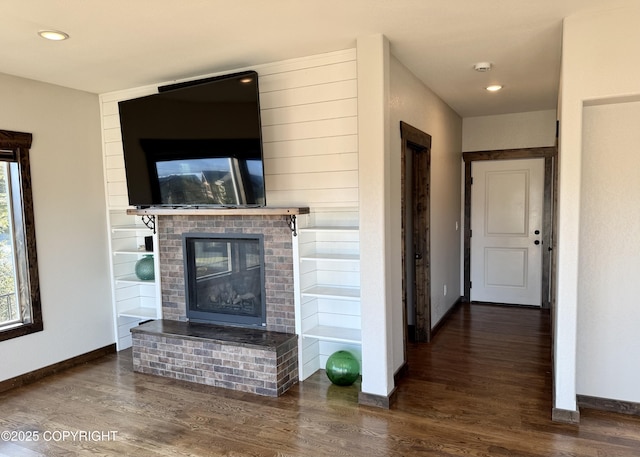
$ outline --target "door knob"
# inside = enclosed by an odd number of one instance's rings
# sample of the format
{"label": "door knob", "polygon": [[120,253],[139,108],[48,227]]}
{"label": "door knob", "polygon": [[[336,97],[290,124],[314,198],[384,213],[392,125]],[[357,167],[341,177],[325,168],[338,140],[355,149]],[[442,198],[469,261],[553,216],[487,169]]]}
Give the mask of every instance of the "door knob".
{"label": "door knob", "polygon": [[541,244],[540,240],[536,240],[535,239],[534,244],[537,245]]}
{"label": "door knob", "polygon": [[422,254],[420,253],[415,253],[415,259],[418,260],[422,259]]}
{"label": "door knob", "polygon": [[540,234],[540,230],[535,230],[534,233],[535,235],[539,235]]}

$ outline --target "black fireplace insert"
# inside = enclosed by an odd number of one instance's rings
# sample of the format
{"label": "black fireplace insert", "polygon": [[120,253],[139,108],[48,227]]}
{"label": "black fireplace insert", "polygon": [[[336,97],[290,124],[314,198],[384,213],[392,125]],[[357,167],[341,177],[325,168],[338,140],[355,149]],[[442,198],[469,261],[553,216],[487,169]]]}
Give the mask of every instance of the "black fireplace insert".
{"label": "black fireplace insert", "polygon": [[266,310],[264,268],[264,242],[262,234],[228,234],[184,233],[183,239],[187,318],[190,322],[247,326],[266,326]]}

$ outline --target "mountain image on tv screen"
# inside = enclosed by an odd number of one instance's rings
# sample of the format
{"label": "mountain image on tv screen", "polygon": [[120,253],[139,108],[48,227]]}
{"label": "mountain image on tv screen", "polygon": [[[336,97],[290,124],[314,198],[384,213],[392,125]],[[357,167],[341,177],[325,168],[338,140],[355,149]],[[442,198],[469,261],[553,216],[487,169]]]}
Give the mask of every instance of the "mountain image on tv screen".
{"label": "mountain image on tv screen", "polygon": [[245,205],[250,202],[257,205],[264,204],[264,193],[262,181],[262,160],[246,160],[228,157],[226,158],[210,158],[175,160],[156,162],[156,170],[160,193],[160,200],[162,205],[180,205],[186,202],[191,205],[219,205],[228,206]]}

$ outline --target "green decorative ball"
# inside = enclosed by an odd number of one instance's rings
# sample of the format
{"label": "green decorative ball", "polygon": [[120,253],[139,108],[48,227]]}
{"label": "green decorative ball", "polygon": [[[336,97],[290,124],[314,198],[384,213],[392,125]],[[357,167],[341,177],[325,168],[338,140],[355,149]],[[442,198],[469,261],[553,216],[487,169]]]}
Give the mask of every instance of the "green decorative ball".
{"label": "green decorative ball", "polygon": [[348,386],[354,383],[358,378],[360,371],[360,365],[357,359],[349,352],[344,350],[340,350],[331,355],[328,359],[325,368],[327,376],[333,384],[341,386]]}
{"label": "green decorative ball", "polygon": [[135,265],[135,273],[137,277],[141,280],[152,280],[155,278],[154,267],[154,263],[153,256],[149,255],[145,255],[142,259],[138,260]]}

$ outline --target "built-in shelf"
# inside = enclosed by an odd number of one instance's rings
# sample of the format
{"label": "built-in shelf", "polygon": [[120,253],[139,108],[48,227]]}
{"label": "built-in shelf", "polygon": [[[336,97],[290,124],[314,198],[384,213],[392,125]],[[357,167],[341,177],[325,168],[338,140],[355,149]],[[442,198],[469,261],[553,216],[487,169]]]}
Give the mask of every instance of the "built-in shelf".
{"label": "built-in shelf", "polygon": [[117,251],[113,251],[114,256],[115,255],[153,255],[154,253],[153,251],[139,250],[119,250]]}
{"label": "built-in shelf", "polygon": [[128,232],[147,231],[147,233],[150,229],[148,227],[140,225],[123,225],[121,226],[114,226],[110,229],[113,233],[120,232]]}
{"label": "built-in shelf", "polygon": [[351,300],[358,301],[360,298],[360,292],[359,288],[351,287],[325,286],[326,285],[315,285],[301,291],[302,296],[337,299],[342,300]]}
{"label": "built-in shelf", "polygon": [[298,232],[358,232],[360,227],[354,226],[312,226],[310,227],[298,228]]}
{"label": "built-in shelf", "polygon": [[325,254],[319,253],[315,254],[302,256],[299,258],[304,261],[326,261],[349,262],[355,262],[359,261],[360,257],[356,254]]}
{"label": "built-in shelf", "polygon": [[298,253],[296,265],[299,284],[298,308],[296,312],[297,321],[296,325],[302,342],[299,349],[299,379],[303,380],[319,369],[324,367],[329,357],[338,350],[348,350],[360,359],[362,342],[361,329],[359,230],[357,223],[359,217],[357,208],[326,208],[299,218],[298,236],[295,240]]}
{"label": "built-in shelf", "polygon": [[115,282],[121,284],[126,284],[124,283],[133,284],[154,284],[155,280],[142,280],[137,277],[138,276],[132,275],[131,276],[127,276],[119,277],[115,278]]}
{"label": "built-in shelf", "polygon": [[157,315],[156,316],[157,310],[154,308],[146,308],[141,307],[123,311],[118,313],[119,317],[127,317],[139,319],[156,319]]}
{"label": "built-in shelf", "polygon": [[325,326],[316,326],[303,333],[303,338],[312,338],[325,341],[330,341],[351,344],[361,344],[361,330],[359,329]]}
{"label": "built-in shelf", "polygon": [[117,350],[122,350],[132,346],[131,328],[136,326],[141,322],[157,319],[161,317],[161,305],[160,278],[157,272],[154,280],[142,280],[137,277],[135,271],[138,260],[150,255],[154,260],[154,270],[159,272],[157,256],[152,249],[146,250],[150,236],[154,247],[157,243],[157,238],[152,229],[143,222],[145,218],[127,214],[126,208],[118,207],[108,209],[110,264],[112,292],[113,314]]}
{"label": "built-in shelf", "polygon": [[143,216],[180,215],[192,215],[199,216],[210,215],[214,216],[235,215],[273,215],[294,216],[298,215],[309,214],[309,207],[271,207],[267,206],[265,207],[193,207],[171,208],[162,207],[154,208],[128,209],[126,213],[130,215]]}

